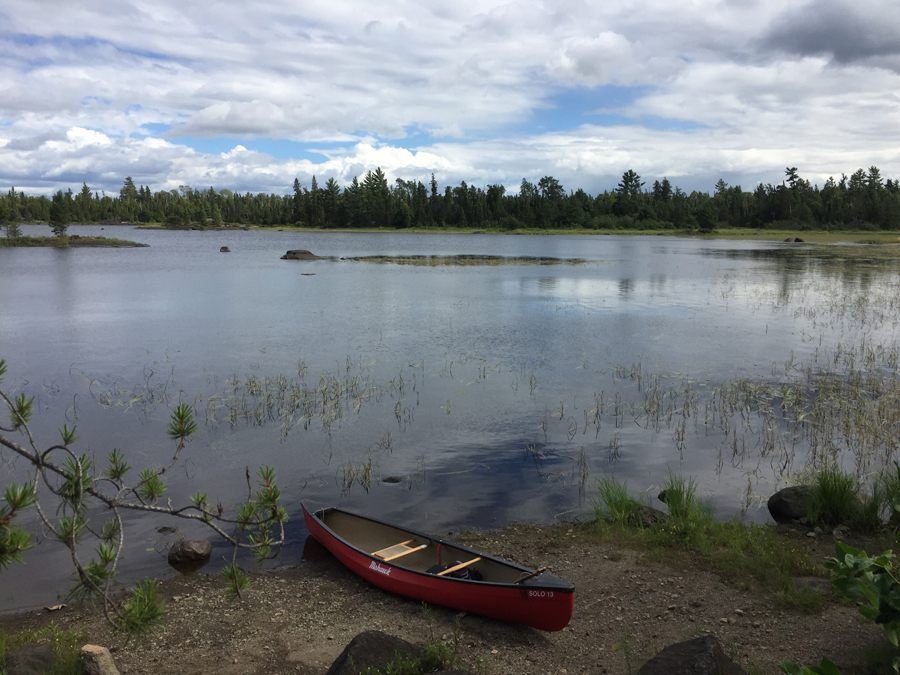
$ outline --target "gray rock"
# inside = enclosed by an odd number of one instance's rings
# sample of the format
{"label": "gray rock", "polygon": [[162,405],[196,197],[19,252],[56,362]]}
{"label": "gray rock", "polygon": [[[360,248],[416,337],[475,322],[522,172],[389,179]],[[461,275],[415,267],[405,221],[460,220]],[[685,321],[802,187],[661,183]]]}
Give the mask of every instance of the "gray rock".
{"label": "gray rock", "polygon": [[778,523],[790,522],[806,518],[806,502],[811,489],[808,485],[785,487],[770,497],[767,504],[770,515]]}
{"label": "gray rock", "polygon": [[50,672],[56,662],[56,657],[48,644],[44,642],[38,642],[18,648],[6,654],[6,672],[10,675],[43,675]]}
{"label": "gray rock", "polygon": [[119,675],[119,672],[108,649],[105,647],[90,644],[83,646],[81,651],[82,659],[82,664],[85,675]]}
{"label": "gray rock", "polygon": [[298,249],[296,250],[288,250],[285,255],[280,258],[283,260],[321,260],[322,258],[313,254],[307,250]]}
{"label": "gray rock", "polygon": [[669,519],[669,514],[646,505],[641,505],[638,509],[636,513],[637,518],[642,526],[647,527],[659,522],[664,522]]}
{"label": "gray rock", "polygon": [[717,640],[711,635],[697,638],[666,647],[639,669],[638,675],[746,675],[745,671],[726,656]]}
{"label": "gray rock", "polygon": [[210,542],[206,540],[196,541],[191,541],[181,540],[176,542],[169,548],[168,555],[168,560],[169,564],[177,569],[181,566],[191,566],[202,565],[209,561],[212,547]]}
{"label": "gray rock", "polygon": [[419,658],[422,652],[421,648],[400,638],[378,631],[366,631],[354,637],[344,650],[332,664],[325,675],[355,675],[369,667],[384,669],[399,657]]}
{"label": "gray rock", "polygon": [[230,251],[229,247],[225,246],[221,246],[223,247],[220,247],[220,252],[230,252]]}

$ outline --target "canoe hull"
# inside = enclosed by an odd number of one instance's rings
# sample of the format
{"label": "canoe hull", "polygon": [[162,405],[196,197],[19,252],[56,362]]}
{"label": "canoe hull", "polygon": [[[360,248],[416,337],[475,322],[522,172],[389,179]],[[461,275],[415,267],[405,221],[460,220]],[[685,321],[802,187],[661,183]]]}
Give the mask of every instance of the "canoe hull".
{"label": "canoe hull", "polygon": [[[377,558],[341,538],[326,525],[317,513],[310,513],[304,505],[303,510],[307,526],[312,536],[353,572],[384,590],[421,601],[529,626],[546,631],[560,630],[568,624],[573,610],[574,586],[547,574],[552,583],[541,583],[541,575],[522,583],[494,583],[442,577],[410,569]],[[528,568],[513,566],[524,572],[532,572]],[[438,543],[444,541],[432,536],[431,541]],[[421,533],[406,531],[425,538]]]}

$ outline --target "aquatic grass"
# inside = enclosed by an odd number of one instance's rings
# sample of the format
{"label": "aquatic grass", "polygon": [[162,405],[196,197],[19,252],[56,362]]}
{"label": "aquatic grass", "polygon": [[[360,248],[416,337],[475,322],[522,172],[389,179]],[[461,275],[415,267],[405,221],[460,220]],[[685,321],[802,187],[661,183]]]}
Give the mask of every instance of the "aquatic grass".
{"label": "aquatic grass", "polygon": [[814,474],[814,480],[806,503],[808,519],[812,522],[820,522],[827,525],[836,525],[840,523],[849,523],[855,521],[859,510],[860,485],[858,479],[854,476],[845,472],[833,463],[829,463]]}
{"label": "aquatic grass", "polygon": [[683,478],[670,470],[667,479],[661,486],[661,499],[666,504],[670,517],[677,521],[696,521],[700,522],[712,519],[712,510],[708,503],[703,501],[698,497],[696,481],[692,478]]}
{"label": "aquatic grass", "polygon": [[646,505],[644,501],[629,494],[626,482],[619,482],[613,475],[605,474],[597,479],[597,496],[591,499],[591,504],[594,516],[597,521],[603,520],[619,525],[636,525],[641,522],[638,515],[641,507]]}

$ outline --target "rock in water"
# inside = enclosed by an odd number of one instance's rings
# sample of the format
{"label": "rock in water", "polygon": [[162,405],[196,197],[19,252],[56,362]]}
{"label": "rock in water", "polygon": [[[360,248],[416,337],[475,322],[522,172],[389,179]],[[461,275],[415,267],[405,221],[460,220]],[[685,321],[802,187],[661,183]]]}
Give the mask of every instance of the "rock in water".
{"label": "rock in water", "polygon": [[280,258],[283,260],[319,260],[324,259],[306,250],[299,249],[287,251],[285,255]]}
{"label": "rock in water", "polygon": [[210,542],[206,540],[196,541],[190,541],[180,540],[172,545],[169,549],[168,556],[168,563],[177,570],[184,572],[192,571],[198,569],[204,565],[209,561],[212,547]]}
{"label": "rock in water", "polygon": [[223,247],[220,247],[220,252],[230,252],[230,251],[229,247],[225,246],[221,246]]}

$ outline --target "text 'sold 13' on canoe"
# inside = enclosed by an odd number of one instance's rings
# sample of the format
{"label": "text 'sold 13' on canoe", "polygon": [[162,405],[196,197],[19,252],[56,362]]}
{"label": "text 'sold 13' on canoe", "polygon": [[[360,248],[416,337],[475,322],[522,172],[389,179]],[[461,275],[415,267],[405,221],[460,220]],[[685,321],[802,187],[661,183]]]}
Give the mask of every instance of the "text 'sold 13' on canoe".
{"label": "text 'sold 13' on canoe", "polygon": [[521,566],[442,539],[334,508],[327,508],[311,512],[302,504],[305,521],[311,535],[352,571],[375,585],[388,591],[418,600],[529,626],[546,631],[560,630],[568,624],[573,610],[574,585],[545,572]]}

